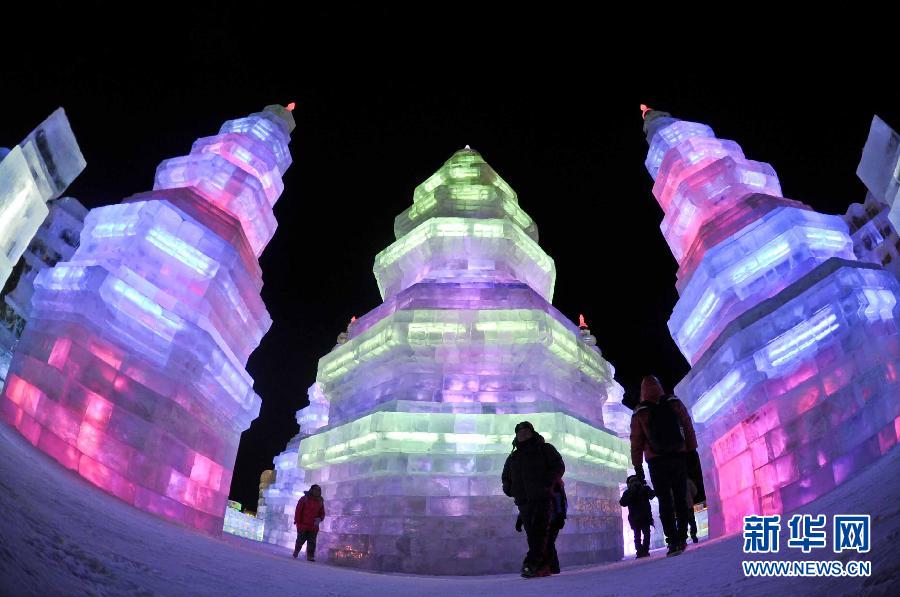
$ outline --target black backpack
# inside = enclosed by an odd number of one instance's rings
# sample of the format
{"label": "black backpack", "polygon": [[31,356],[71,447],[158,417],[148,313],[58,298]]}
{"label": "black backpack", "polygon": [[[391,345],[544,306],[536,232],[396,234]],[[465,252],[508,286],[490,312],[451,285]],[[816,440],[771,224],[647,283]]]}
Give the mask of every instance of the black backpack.
{"label": "black backpack", "polygon": [[671,454],[685,449],[685,440],[684,431],[678,413],[671,407],[670,396],[663,396],[656,404],[650,403],[646,405],[649,411],[648,421],[649,441],[651,450],[658,455]]}

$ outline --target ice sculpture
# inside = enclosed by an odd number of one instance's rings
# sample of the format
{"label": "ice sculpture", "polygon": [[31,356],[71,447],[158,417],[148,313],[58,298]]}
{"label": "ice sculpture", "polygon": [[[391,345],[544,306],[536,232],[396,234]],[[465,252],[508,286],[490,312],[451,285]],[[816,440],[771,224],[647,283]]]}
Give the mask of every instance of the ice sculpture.
{"label": "ice sculpture", "polygon": [[262,541],[263,537],[263,521],[255,516],[242,511],[241,503],[229,500],[225,512],[223,531],[230,534],[257,541]]}
{"label": "ice sculpture", "polygon": [[14,349],[23,330],[30,313],[34,279],[40,271],[72,256],[78,245],[80,234],[87,211],[77,200],[71,197],[63,197],[48,202],[49,214],[40,227],[7,282],[0,306],[0,382],[5,379]]}
{"label": "ice sculpture", "polygon": [[79,248],[70,259],[40,273],[35,278],[31,315],[12,362],[0,405],[0,415],[37,447],[100,488],[138,508],[210,533],[221,533],[239,437],[257,415],[261,401],[245,368],[248,357],[272,323],[260,296],[262,278],[257,259],[274,230],[273,204],[282,190],[281,176],[291,162],[287,148],[295,120],[282,106],[269,106],[262,112],[224,124],[219,135],[196,141],[189,156],[164,161],[157,170],[154,191],[130,197],[121,204],[95,209],[87,216]]}
{"label": "ice sculpture", "polygon": [[854,243],[854,251],[859,260],[880,264],[900,276],[900,239],[897,234],[900,227],[900,180],[900,136],[881,119],[875,115],[857,172],[868,191],[864,204],[852,204],[844,217],[850,229]]}
{"label": "ice sculpture", "polygon": [[589,331],[583,332],[550,304],[555,280],[555,264],[537,243],[537,226],[518,204],[517,195],[473,149],[461,149],[415,191],[412,206],[395,218],[395,242],[375,257],[374,272],[385,302],[352,323],[335,348],[320,360],[316,384],[310,390],[311,406],[297,413],[302,432],[276,460],[277,480],[266,493],[266,541],[288,546],[294,545],[293,508],[303,489],[316,482],[323,488],[328,514],[320,532],[318,553],[339,564],[378,570],[439,574],[481,574],[518,570],[525,550],[525,538],[514,531],[516,508],[501,491],[500,476],[517,423],[525,418],[563,453],[567,466],[565,478],[570,504],[569,521],[556,544],[565,565],[620,559],[623,551],[618,489],[628,463],[626,443],[605,425],[605,402],[621,402],[622,391]]}
{"label": "ice sculpture", "polygon": [[662,231],[680,265],[677,285],[680,296],[668,325],[673,337],[693,368],[675,390],[689,406],[697,427],[705,471],[711,536],[740,530],[743,515],[789,511],[819,497],[892,448],[900,431],[900,381],[900,342],[896,322],[900,292],[896,277],[879,266],[857,262],[846,223],[839,217],[814,213],[809,207],[780,197],[777,176],[769,165],[745,159],[737,143],[716,138],[709,126],[678,120],[663,112],[646,109],[644,128],[650,148],[645,165],[655,180],[652,192],[665,212]]}
{"label": "ice sculpture", "polygon": [[63,109],[59,108],[27,136],[23,142],[9,150],[0,147],[0,289],[4,286],[14,267],[48,214],[47,201],[59,197],[86,165]]}

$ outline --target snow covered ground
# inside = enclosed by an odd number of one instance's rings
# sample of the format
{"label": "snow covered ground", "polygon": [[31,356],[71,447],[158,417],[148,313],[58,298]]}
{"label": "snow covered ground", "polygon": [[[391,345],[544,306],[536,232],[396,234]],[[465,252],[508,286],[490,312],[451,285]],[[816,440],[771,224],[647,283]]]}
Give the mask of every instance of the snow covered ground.
{"label": "snow covered ground", "polygon": [[[641,597],[652,595],[827,595],[900,595],[900,450],[896,449],[858,477],[802,510],[814,514],[836,514],[871,513],[873,550],[865,555],[832,554],[830,548],[814,551],[806,559],[871,560],[871,578],[744,578],[740,563],[743,558],[740,536],[725,538],[691,547],[683,556],[667,559],[660,554],[645,560],[566,569],[557,577],[523,580],[515,574],[481,577],[431,577],[373,574],[292,559],[288,550],[226,535],[219,539],[209,538],[131,508],[96,489],[32,448],[19,434],[0,423],[0,592],[4,595],[324,595],[335,596],[370,595],[410,596],[537,595],[549,592],[574,596],[625,595]],[[782,547],[781,554],[759,559],[801,559],[801,551]]]}

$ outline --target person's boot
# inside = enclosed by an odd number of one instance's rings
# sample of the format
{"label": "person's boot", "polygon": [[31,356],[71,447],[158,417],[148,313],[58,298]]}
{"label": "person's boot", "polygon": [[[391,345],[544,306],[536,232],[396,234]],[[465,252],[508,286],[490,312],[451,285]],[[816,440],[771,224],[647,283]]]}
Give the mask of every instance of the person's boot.
{"label": "person's boot", "polygon": [[683,553],[684,549],[680,543],[673,543],[669,545],[666,556],[669,557],[680,555]]}
{"label": "person's boot", "polygon": [[699,542],[698,538],[696,534],[692,534],[691,537],[692,542],[695,544],[696,544]]}
{"label": "person's boot", "polygon": [[524,564],[521,570],[521,576],[524,578],[533,578],[536,574],[536,570],[528,564]]}
{"label": "person's boot", "polygon": [[293,558],[296,559],[297,559],[298,555],[299,552],[295,550],[292,555]]}
{"label": "person's boot", "polygon": [[307,556],[307,561],[311,562],[315,562],[315,560],[314,556],[308,555]]}

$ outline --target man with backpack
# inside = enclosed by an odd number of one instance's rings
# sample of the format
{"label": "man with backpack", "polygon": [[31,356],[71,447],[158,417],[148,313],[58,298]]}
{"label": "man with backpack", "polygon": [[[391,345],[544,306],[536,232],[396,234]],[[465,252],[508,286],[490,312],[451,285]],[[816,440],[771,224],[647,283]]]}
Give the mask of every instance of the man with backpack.
{"label": "man with backpack", "polygon": [[659,502],[659,513],[668,546],[667,556],[679,555],[686,547],[689,514],[687,500],[687,453],[698,448],[691,419],[684,404],[674,396],[666,394],[659,380],[653,376],[647,376],[641,382],[641,399],[631,418],[631,454],[636,476],[643,480],[643,459],[647,461],[653,486]]}
{"label": "man with backpack", "polygon": [[567,505],[562,482],[565,467],[561,456],[552,444],[546,442],[529,421],[523,421],[515,426],[516,437],[513,441],[513,451],[506,460],[502,474],[502,488],[505,495],[513,497],[519,511],[516,530],[524,526],[528,543],[528,550],[521,573],[524,578],[540,577],[559,572],[559,562],[556,556],[555,539],[564,523]]}

